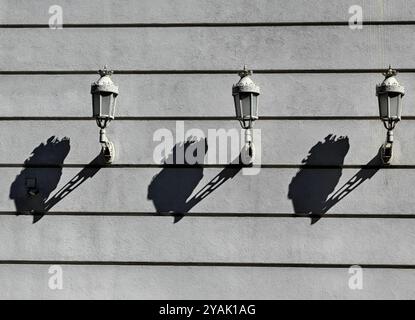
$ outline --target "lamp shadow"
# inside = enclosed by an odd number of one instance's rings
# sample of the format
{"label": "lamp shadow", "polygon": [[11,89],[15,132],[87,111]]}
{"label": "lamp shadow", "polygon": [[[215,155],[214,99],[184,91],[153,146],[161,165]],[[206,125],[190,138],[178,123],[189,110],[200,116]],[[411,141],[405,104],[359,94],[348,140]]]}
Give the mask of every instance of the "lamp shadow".
{"label": "lamp shadow", "polygon": [[[33,150],[29,158],[25,160],[24,165],[25,167],[16,177],[10,188],[9,198],[14,200],[17,214],[25,214],[45,211],[45,204],[50,195],[57,187],[62,174],[62,165],[70,150],[70,140],[66,137],[60,140],[57,137],[53,136],[48,139],[46,143],[42,143]],[[34,195],[32,197],[28,192],[28,186],[29,181],[33,182],[31,188]]]}
{"label": "lamp shadow", "polygon": [[[45,204],[45,212],[51,210],[55,205],[61,201],[81,185],[89,179],[93,178],[96,174],[105,164],[105,158],[102,152],[98,155],[88,164],[79,172],[66,184],[50,198],[49,198]],[[42,214],[38,220],[43,216]]]}
{"label": "lamp shadow", "polygon": [[225,166],[224,169],[213,178],[201,189],[189,200],[187,202],[189,209],[188,211],[196,205],[203,200],[209,195],[230,179],[234,178],[239,172],[243,167],[241,159],[241,154],[231,162],[231,163]]}
{"label": "lamp shadow", "polygon": [[[289,186],[288,198],[292,200],[295,213],[299,215],[308,215],[311,219],[311,224],[318,222],[325,213],[364,182],[373,177],[381,165],[380,154],[380,148],[376,155],[351,178],[342,186],[334,192],[342,174],[342,168],[344,163],[344,159],[350,147],[348,137],[337,137],[333,135],[328,135],[323,142],[319,142],[310,149],[308,157],[302,161],[304,166],[300,169],[292,180]],[[309,168],[306,166],[324,166],[325,164],[331,168]]]}
{"label": "lamp shadow", "polygon": [[[288,197],[292,202],[295,214],[317,216],[322,214],[326,206],[326,202],[329,196],[334,190],[339,181],[342,174],[342,168],[345,157],[350,147],[348,137],[342,137],[337,138],[334,134],[327,135],[322,143],[321,140],[311,148],[306,159],[302,159],[302,167],[292,179],[289,185]],[[325,165],[331,168],[313,168],[313,166],[323,166]]]}
{"label": "lamp shadow", "polygon": [[[33,215],[33,224],[38,221],[59,202],[89,178],[93,177],[97,173],[104,162],[103,155],[99,154],[92,162],[85,167],[72,179],[62,188],[52,196],[50,196],[57,187],[61,178],[63,163],[70,150],[70,140],[66,137],[60,140],[53,135],[47,140],[46,144],[41,144],[33,150],[31,155],[24,163],[25,168],[17,175],[10,188],[9,198],[14,200],[17,215],[22,214],[28,214]],[[30,182],[30,187],[27,182]]]}
{"label": "lamp shadow", "polygon": [[315,223],[331,208],[367,180],[372,178],[383,165],[380,157],[381,153],[381,147],[377,154],[351,178],[333,194],[327,200],[324,207],[320,213],[312,217],[311,225]]}
{"label": "lamp shadow", "polygon": [[[162,169],[158,174],[154,176],[148,188],[147,199],[152,200],[156,213],[174,215],[174,223],[179,222],[192,208],[227,181],[232,178],[241,170],[242,166],[232,164],[228,165],[216,176],[199,191],[189,199],[192,194],[204,176],[203,171],[203,160],[198,163],[190,166],[192,167],[181,168],[167,167]],[[171,153],[165,158],[164,163],[175,165],[183,164],[182,162],[178,163],[177,154],[186,153],[190,147],[195,151],[194,156],[202,160],[207,152],[207,139],[201,139],[197,141],[187,141],[184,143],[176,144],[173,148]],[[196,152],[202,152],[202,155],[197,155]],[[190,165],[185,161],[184,165]]]}

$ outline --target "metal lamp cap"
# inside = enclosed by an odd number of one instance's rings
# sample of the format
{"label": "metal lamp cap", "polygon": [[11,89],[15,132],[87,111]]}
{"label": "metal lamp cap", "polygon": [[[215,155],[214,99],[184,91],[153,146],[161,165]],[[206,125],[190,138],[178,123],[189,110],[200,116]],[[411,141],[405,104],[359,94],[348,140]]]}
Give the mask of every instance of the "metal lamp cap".
{"label": "metal lamp cap", "polygon": [[233,95],[235,95],[241,93],[255,93],[259,95],[260,93],[260,87],[255,84],[250,77],[251,76],[253,72],[252,71],[247,69],[247,66],[244,66],[244,70],[242,70],[239,74],[241,78],[238,82],[238,83],[234,84],[232,90]]}
{"label": "metal lamp cap", "polygon": [[385,77],[384,81],[380,84],[376,86],[376,95],[387,93],[398,93],[402,95],[402,97],[405,93],[404,87],[400,85],[397,79],[396,80],[397,71],[393,69],[389,66],[389,69],[385,72],[383,74]]}
{"label": "metal lamp cap", "polygon": [[104,68],[100,70],[99,71],[100,77],[101,76],[97,81],[92,83],[91,86],[91,93],[98,93],[103,92],[112,93],[116,95],[118,95],[119,91],[119,89],[117,85],[115,85],[111,78],[113,71],[108,69],[105,65]]}

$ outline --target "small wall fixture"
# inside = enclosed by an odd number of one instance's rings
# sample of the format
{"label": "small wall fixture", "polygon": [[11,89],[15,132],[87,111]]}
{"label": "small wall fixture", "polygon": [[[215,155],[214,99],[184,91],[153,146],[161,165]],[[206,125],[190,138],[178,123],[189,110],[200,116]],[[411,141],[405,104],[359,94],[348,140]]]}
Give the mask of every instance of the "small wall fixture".
{"label": "small wall fixture", "polygon": [[110,122],[114,117],[117,97],[119,92],[117,87],[111,79],[112,71],[107,69],[106,65],[103,70],[99,70],[100,79],[91,85],[92,102],[93,116],[96,120],[97,124],[100,128],[100,142],[102,146],[102,153],[107,164],[111,164],[114,160],[115,156],[115,148],[113,143],[108,140],[105,129]]}
{"label": "small wall fixture", "polygon": [[31,197],[33,197],[39,194],[39,190],[37,186],[37,182],[36,178],[26,178],[25,183],[27,194]]}
{"label": "small wall fixture", "polygon": [[245,129],[245,149],[247,152],[249,157],[249,161],[252,162],[255,156],[255,149],[253,141],[252,130],[254,123],[254,121],[258,119],[258,97],[260,94],[260,87],[255,84],[250,77],[253,72],[248,70],[245,65],[243,71],[239,72],[240,80],[234,86],[233,84],[232,92],[234,99],[236,117],[239,121],[243,129]]}
{"label": "small wall fixture", "polygon": [[380,84],[376,86],[376,94],[378,98],[380,119],[382,120],[384,125],[387,130],[387,138],[381,149],[381,156],[383,164],[390,164],[393,157],[393,131],[397,122],[401,121],[402,102],[402,98],[404,95],[404,87],[400,85],[396,78],[397,72],[389,66],[389,69],[383,74],[385,77],[384,81]]}

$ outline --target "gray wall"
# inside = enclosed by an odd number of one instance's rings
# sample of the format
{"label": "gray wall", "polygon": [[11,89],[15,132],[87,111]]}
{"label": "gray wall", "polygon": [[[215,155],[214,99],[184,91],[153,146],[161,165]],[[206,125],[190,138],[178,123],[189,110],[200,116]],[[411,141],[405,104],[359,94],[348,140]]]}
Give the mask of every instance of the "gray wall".
{"label": "gray wall", "polygon": [[[412,69],[415,46],[414,26],[404,22],[414,20],[415,2],[407,0],[362,0],[194,1],[162,0],[88,1],[0,0],[0,258],[0,298],[199,298],[263,298],[415,298],[415,199],[412,184],[415,179],[414,108],[415,76]],[[164,168],[153,163],[153,133],[160,128],[174,129],[176,120],[185,119],[185,128],[218,129],[240,128],[233,118],[232,84],[238,80],[236,73],[244,63],[255,70],[254,79],[261,87],[260,116],[256,126],[262,130],[262,169],[258,175],[248,176],[226,167],[226,163],[195,168]],[[96,70],[106,63],[118,72],[112,77],[120,87],[118,119],[109,126],[108,134],[118,148],[117,160],[113,167],[85,166],[92,163],[100,151],[97,128],[91,114],[89,86],[97,77]],[[403,121],[397,126],[394,165],[380,168],[377,153],[386,133],[377,116],[375,85],[383,79],[379,72],[389,64],[404,71],[398,77],[406,88]],[[161,214],[149,198],[149,186],[159,206],[186,209],[182,197],[198,191],[219,175],[227,181],[190,209],[180,221],[169,214]],[[347,24],[350,5],[362,5],[365,24],[362,30],[351,30]],[[62,5],[65,28],[56,31],[48,28],[50,4]],[[49,290],[49,266],[57,264],[63,266],[63,290]],[[348,286],[350,265],[363,266],[363,290],[351,290]],[[24,186],[26,177],[37,177],[42,199],[27,199]],[[45,216],[32,215],[28,210],[42,208],[50,198]],[[329,197],[338,190],[344,190],[343,197]],[[311,219],[310,213],[321,215],[320,219]]]}

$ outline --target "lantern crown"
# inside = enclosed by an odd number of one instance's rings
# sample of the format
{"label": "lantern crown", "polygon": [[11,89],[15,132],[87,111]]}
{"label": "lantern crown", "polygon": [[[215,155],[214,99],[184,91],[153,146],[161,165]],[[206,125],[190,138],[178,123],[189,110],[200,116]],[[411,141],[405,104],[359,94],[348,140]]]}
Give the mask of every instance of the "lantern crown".
{"label": "lantern crown", "polygon": [[91,93],[112,93],[116,95],[119,93],[118,86],[114,84],[114,83],[111,78],[113,71],[108,69],[106,65],[103,69],[99,70],[100,78],[96,81],[92,83],[91,88]]}
{"label": "lantern crown", "polygon": [[241,93],[253,93],[260,94],[260,87],[256,85],[250,77],[253,73],[252,71],[247,69],[247,65],[246,67],[245,65],[243,70],[239,72],[239,76],[242,78],[237,83],[233,85],[233,95],[235,95]]}
{"label": "lantern crown", "polygon": [[393,69],[389,66],[389,69],[385,72],[383,74],[385,77],[384,81],[380,84],[376,86],[376,95],[387,93],[398,93],[402,95],[402,96],[405,94],[404,87],[400,85],[396,77],[398,73],[397,71]]}
{"label": "lantern crown", "polygon": [[248,70],[247,66],[245,65],[244,64],[244,69],[238,73],[241,78],[252,75],[253,73],[253,71],[252,70]]}
{"label": "lantern crown", "polygon": [[102,77],[107,75],[110,76],[114,73],[113,70],[108,69],[108,66],[106,65],[105,64],[104,68],[99,70],[98,72],[100,75]]}

